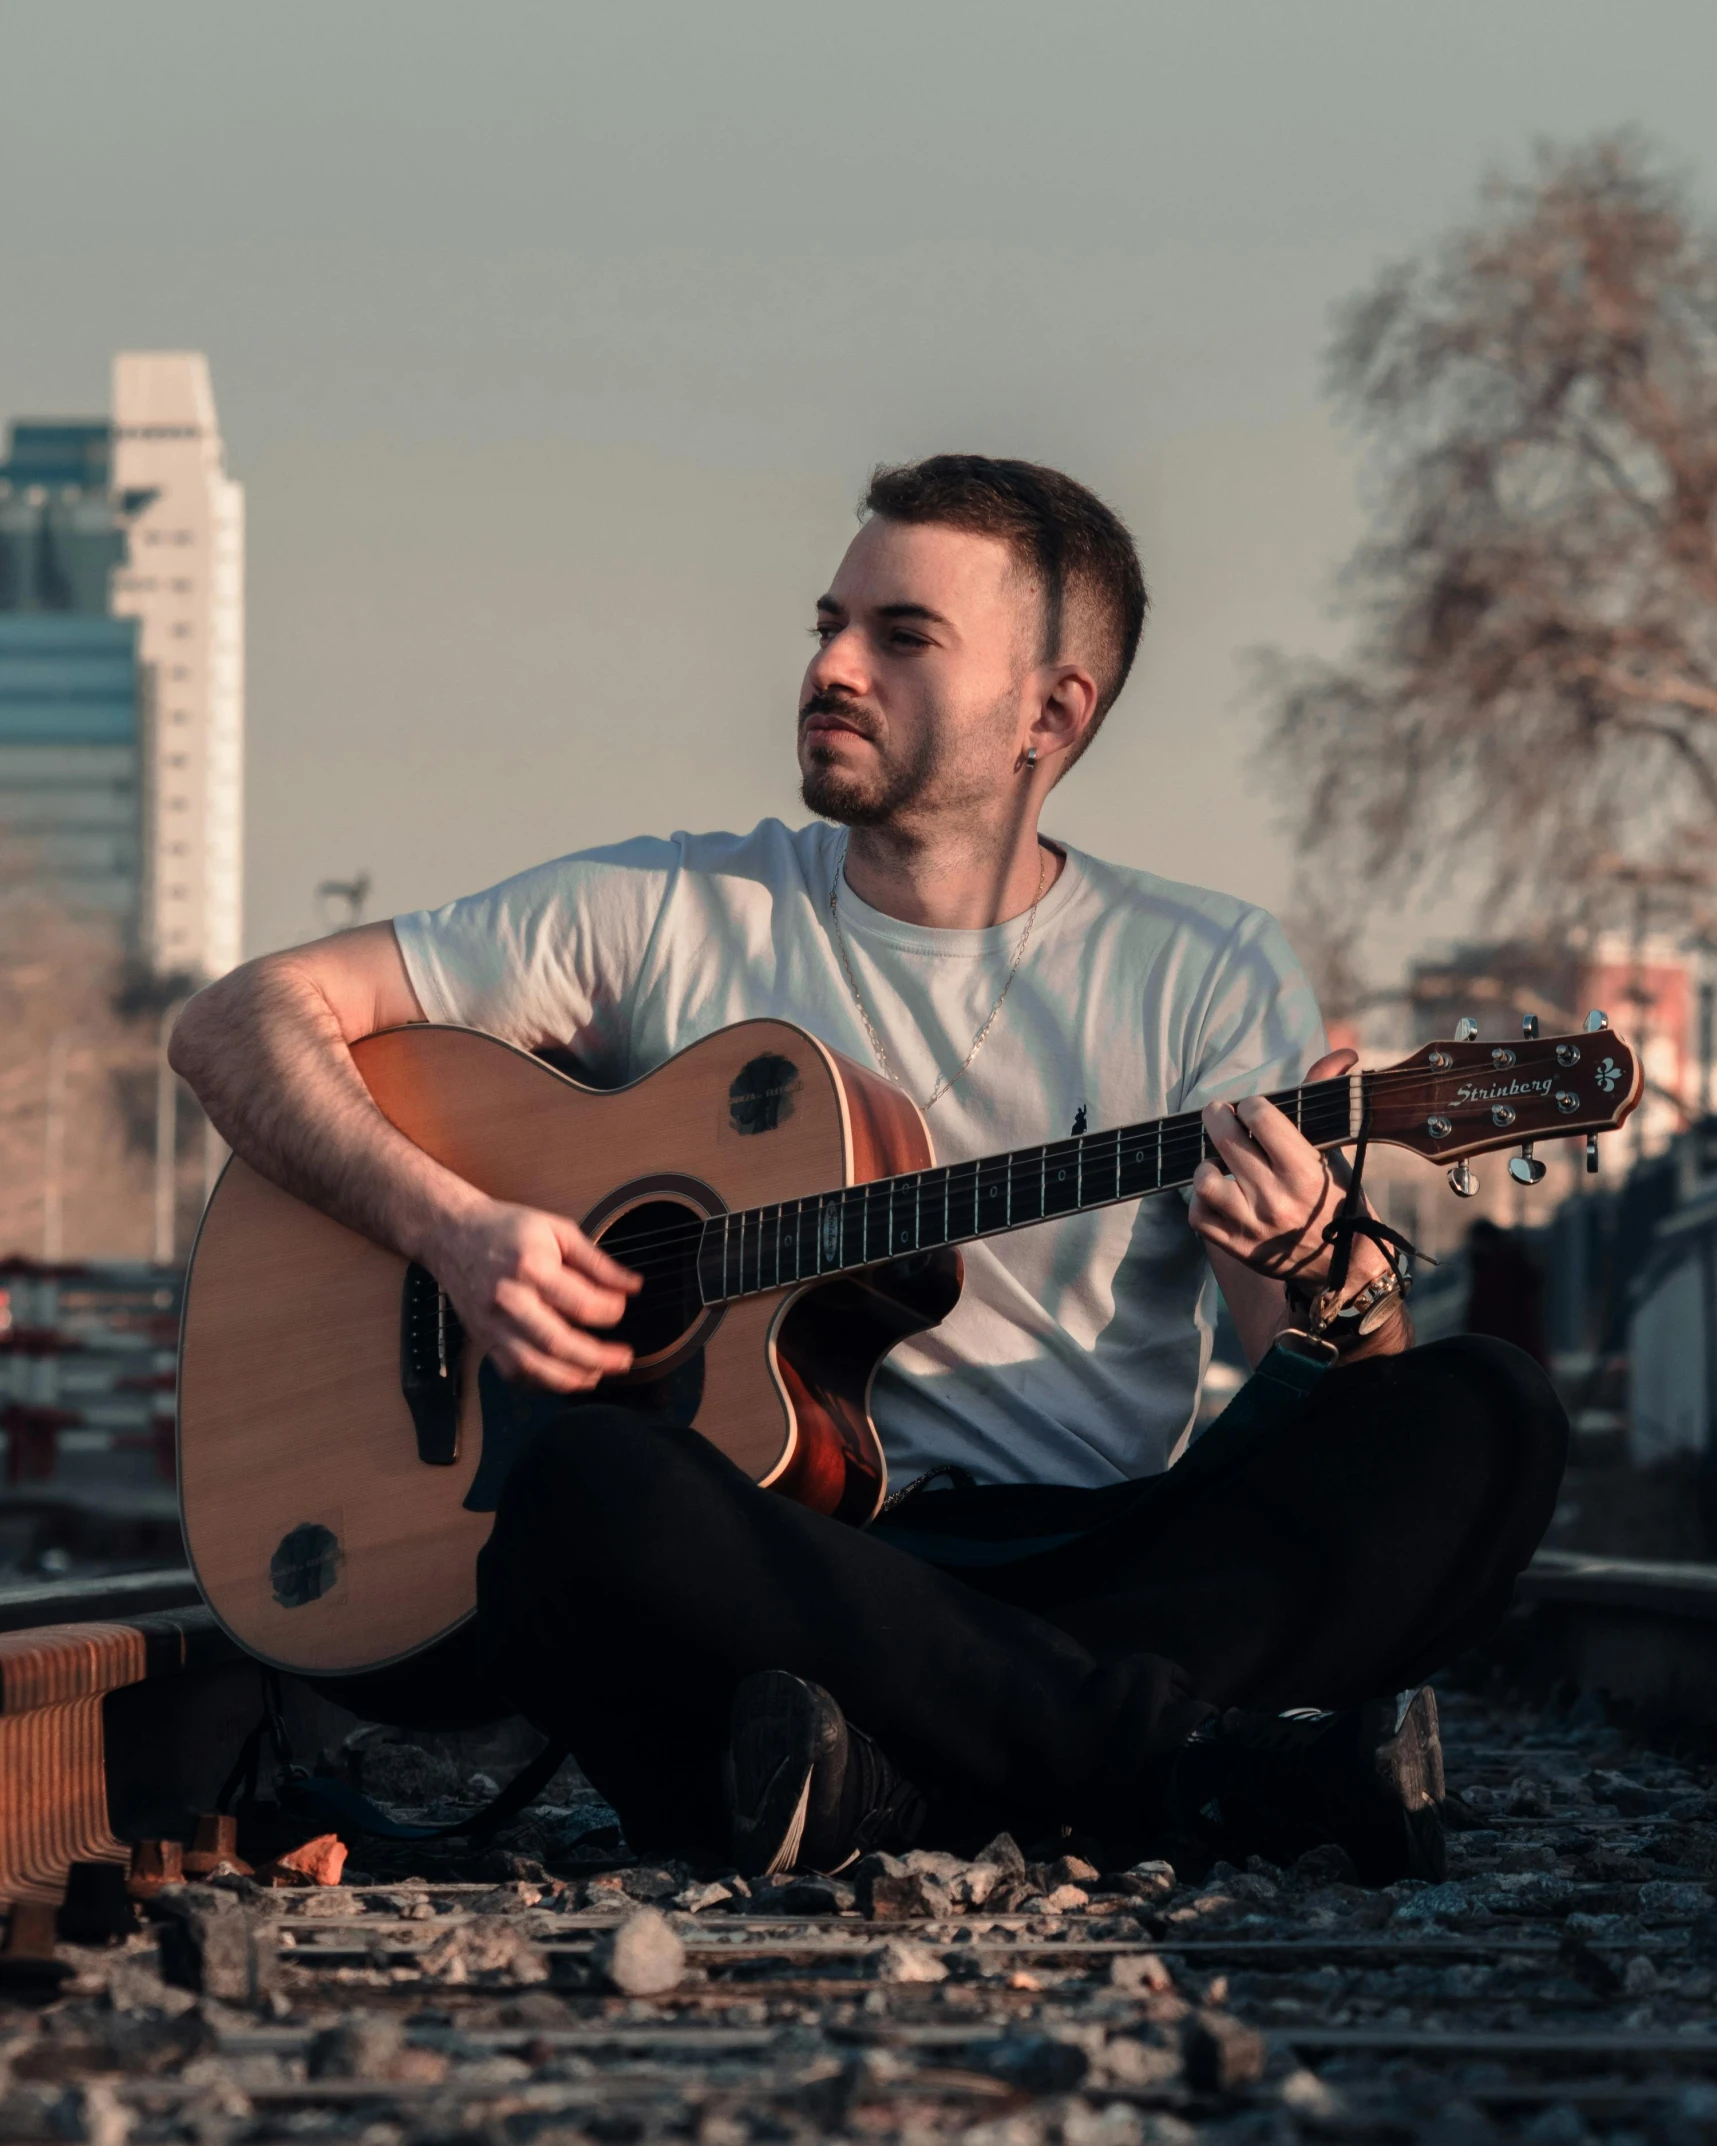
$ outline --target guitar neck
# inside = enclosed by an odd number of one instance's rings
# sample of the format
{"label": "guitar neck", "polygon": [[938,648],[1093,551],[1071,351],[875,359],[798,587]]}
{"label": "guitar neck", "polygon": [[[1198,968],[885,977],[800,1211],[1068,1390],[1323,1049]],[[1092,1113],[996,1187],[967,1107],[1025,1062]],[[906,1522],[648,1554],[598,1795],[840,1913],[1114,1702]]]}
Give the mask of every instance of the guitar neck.
{"label": "guitar neck", "polygon": [[[702,1224],[697,1262],[700,1296],[707,1306],[1015,1230],[1032,1224],[1186,1186],[1212,1151],[1199,1111],[838,1189],[774,1205],[716,1215]],[[1357,1139],[1364,1121],[1370,1076],[1355,1072],[1269,1096],[1314,1147],[1333,1148]]]}

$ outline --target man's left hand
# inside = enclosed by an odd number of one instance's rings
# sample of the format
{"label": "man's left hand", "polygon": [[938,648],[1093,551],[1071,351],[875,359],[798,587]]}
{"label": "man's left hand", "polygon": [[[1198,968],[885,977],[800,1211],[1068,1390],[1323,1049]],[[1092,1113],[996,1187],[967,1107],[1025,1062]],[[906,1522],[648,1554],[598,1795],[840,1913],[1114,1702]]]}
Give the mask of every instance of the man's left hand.
{"label": "man's left hand", "polygon": [[[1329,1275],[1332,1251],[1322,1235],[1341,1203],[1345,1192],[1326,1155],[1311,1145],[1286,1115],[1264,1098],[1209,1104],[1203,1112],[1203,1126],[1223,1162],[1203,1161],[1193,1177],[1190,1220],[1205,1242],[1261,1274],[1315,1291]],[[1385,1262],[1373,1244],[1358,1238],[1353,1247],[1348,1277],[1354,1290],[1383,1272]],[[1306,1075],[1307,1084],[1345,1074],[1358,1061],[1355,1050],[1329,1052]]]}

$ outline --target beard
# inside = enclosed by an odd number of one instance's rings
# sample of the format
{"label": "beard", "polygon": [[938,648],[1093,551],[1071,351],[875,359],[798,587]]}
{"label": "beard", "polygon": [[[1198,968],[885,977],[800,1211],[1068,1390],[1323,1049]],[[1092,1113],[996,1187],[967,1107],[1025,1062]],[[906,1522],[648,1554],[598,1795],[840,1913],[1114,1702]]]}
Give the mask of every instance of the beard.
{"label": "beard", "polygon": [[[852,828],[883,826],[930,791],[944,759],[937,739],[927,730],[911,760],[883,760],[866,776],[843,765],[835,751],[813,744],[809,749],[801,783],[802,802],[817,816]],[[800,710],[800,720],[816,713],[851,717],[851,705],[838,695],[816,694]]]}

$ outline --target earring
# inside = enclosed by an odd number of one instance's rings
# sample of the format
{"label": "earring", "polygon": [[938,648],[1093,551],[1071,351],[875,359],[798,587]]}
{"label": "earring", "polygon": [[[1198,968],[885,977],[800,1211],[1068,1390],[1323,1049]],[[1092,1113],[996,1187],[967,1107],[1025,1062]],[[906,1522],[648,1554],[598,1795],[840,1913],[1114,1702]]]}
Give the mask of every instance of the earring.
{"label": "earring", "polygon": [[1037,748],[1033,745],[1026,748],[1025,759],[1025,765],[1028,771],[1035,768],[1038,758]]}

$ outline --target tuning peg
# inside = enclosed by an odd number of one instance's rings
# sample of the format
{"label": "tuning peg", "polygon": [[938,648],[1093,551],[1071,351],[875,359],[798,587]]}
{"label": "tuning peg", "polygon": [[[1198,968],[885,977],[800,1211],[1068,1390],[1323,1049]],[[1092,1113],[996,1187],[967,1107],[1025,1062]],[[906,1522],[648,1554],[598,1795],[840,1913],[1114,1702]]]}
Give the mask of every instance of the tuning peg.
{"label": "tuning peg", "polygon": [[1454,1040],[1461,1042],[1473,1041],[1479,1034],[1478,1024],[1475,1018],[1464,1015],[1457,1020],[1454,1030]]}
{"label": "tuning peg", "polygon": [[1588,1133],[1586,1143],[1586,1174],[1597,1174],[1599,1169],[1599,1154],[1598,1139],[1596,1133]]}
{"label": "tuning peg", "polygon": [[1609,1026],[1608,1016],[1605,1012],[1595,1009],[1587,1013],[1583,1026],[1586,1032],[1595,1032],[1606,1030]]}
{"label": "tuning peg", "polygon": [[1473,1197],[1479,1190],[1479,1182],[1467,1159],[1463,1158],[1447,1171],[1449,1185],[1456,1195],[1464,1199]]}
{"label": "tuning peg", "polygon": [[1539,1017],[1534,1013],[1524,1013],[1522,1017],[1522,1034],[1524,1040],[1536,1040],[1539,1035]]}
{"label": "tuning peg", "polygon": [[1522,1143],[1520,1154],[1510,1159],[1507,1167],[1510,1178],[1522,1186],[1534,1186],[1542,1182],[1547,1173],[1547,1165],[1541,1160],[1534,1158],[1532,1142]]}

